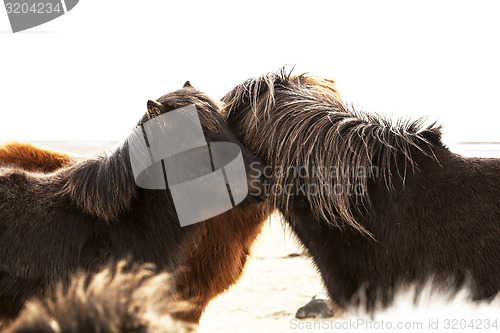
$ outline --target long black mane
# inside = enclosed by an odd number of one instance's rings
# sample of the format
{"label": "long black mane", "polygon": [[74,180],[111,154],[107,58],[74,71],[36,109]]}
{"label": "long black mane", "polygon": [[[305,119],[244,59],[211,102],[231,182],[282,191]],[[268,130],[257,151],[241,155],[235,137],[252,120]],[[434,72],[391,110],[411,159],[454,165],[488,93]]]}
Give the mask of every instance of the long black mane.
{"label": "long black mane", "polygon": [[[360,186],[365,192],[280,192],[270,191],[276,207],[285,215],[285,221],[307,249],[322,276],[331,300],[344,309],[354,302],[373,310],[380,305],[387,306],[393,299],[395,291],[415,282],[419,288],[431,278],[438,287],[451,288],[467,287],[474,299],[489,299],[500,291],[500,276],[498,269],[500,226],[500,159],[469,158],[453,153],[442,144],[440,128],[435,123],[425,127],[424,120],[391,120],[345,107],[332,81],[305,75],[292,76],[284,70],[244,82],[223,98],[227,105],[226,117],[230,126],[244,143],[275,171],[271,180],[281,190],[284,185],[299,188],[313,184],[318,188]],[[279,172],[280,168],[304,168],[307,173]],[[328,172],[308,172],[321,167]]]}
{"label": "long black mane", "polygon": [[[330,224],[341,227],[346,223],[354,228],[365,231],[355,218],[357,207],[363,207],[370,201],[366,193],[354,196],[343,193],[333,193],[332,188],[337,184],[350,184],[353,188],[367,187],[370,179],[368,172],[377,171],[388,188],[392,188],[395,173],[404,181],[409,168],[417,167],[412,156],[416,150],[432,156],[432,146],[442,146],[440,127],[434,123],[424,127],[424,118],[413,121],[401,119],[395,121],[376,115],[348,108],[342,103],[333,81],[304,74],[296,76],[283,69],[278,72],[247,80],[228,93],[223,99],[226,104],[226,116],[230,125],[245,144],[269,165],[275,168],[284,166],[308,169],[306,177],[295,177],[275,171],[272,183],[283,189],[288,184],[315,186],[318,190],[318,194],[307,196],[315,216]],[[271,196],[286,213],[291,196]],[[329,190],[325,190],[325,184],[330,185]]]}

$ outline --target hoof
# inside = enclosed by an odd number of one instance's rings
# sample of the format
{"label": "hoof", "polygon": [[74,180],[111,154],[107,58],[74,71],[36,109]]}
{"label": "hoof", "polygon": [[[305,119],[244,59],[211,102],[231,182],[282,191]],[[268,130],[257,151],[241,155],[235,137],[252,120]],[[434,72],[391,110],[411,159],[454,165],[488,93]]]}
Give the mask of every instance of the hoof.
{"label": "hoof", "polygon": [[333,313],[328,304],[328,300],[319,298],[313,297],[313,299],[303,307],[298,310],[295,317],[299,319],[312,318],[328,318],[333,317]]}

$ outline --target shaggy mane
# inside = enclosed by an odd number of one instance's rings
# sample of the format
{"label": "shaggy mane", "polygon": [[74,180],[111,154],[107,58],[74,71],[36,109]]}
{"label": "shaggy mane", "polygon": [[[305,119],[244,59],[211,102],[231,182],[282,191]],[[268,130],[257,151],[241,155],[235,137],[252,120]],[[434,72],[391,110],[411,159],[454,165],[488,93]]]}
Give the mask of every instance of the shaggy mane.
{"label": "shaggy mane", "polygon": [[[112,154],[82,161],[56,173],[55,176],[59,178],[62,184],[60,194],[68,195],[79,208],[93,216],[109,222],[116,220],[119,215],[128,211],[139,193],[135,182],[130,162],[129,145],[130,140],[134,140],[133,136],[127,138],[126,142],[115,150]],[[216,111],[222,108],[219,102],[212,100],[205,94],[193,88],[185,88],[167,94],[157,99],[165,105],[170,111],[193,103],[197,108],[201,123],[204,125],[203,131],[221,133],[221,115]],[[145,113],[138,122],[138,126],[149,120],[151,116]],[[171,198],[158,192],[158,196],[164,196],[169,203]],[[173,214],[171,218],[176,219]]]}
{"label": "shaggy mane", "polygon": [[[332,189],[337,184],[349,184],[367,189],[369,177],[359,177],[355,170],[371,171],[375,167],[379,169],[381,178],[389,190],[393,188],[394,174],[398,174],[404,183],[408,166],[417,167],[412,156],[417,151],[434,157],[432,147],[441,144],[441,127],[435,123],[424,127],[425,118],[412,121],[406,119],[390,120],[381,116],[347,108],[342,102],[333,81],[304,74],[294,76],[284,68],[276,73],[269,73],[257,78],[248,80],[236,87],[221,100],[226,103],[225,114],[229,124],[243,143],[275,170],[270,183],[282,189],[289,184],[316,186],[318,194],[306,196],[315,216],[332,225],[342,228],[346,224],[369,234],[356,220],[355,215],[360,212],[358,207],[369,207],[369,200],[367,192],[361,195],[336,194],[324,189],[326,183]],[[298,178],[288,173],[279,175],[276,168],[291,166],[308,170],[307,176]],[[275,205],[287,213],[291,195],[270,195]],[[336,170],[336,172],[313,172],[317,170]]]}

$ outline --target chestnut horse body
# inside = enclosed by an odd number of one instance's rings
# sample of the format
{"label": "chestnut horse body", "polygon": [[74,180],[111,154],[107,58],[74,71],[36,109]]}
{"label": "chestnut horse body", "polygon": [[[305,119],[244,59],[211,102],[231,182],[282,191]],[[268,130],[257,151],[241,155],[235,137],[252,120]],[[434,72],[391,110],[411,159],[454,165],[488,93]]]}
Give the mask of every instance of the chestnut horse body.
{"label": "chestnut horse body", "polygon": [[35,147],[30,144],[14,143],[0,145],[0,166],[9,166],[22,169],[28,171],[46,173],[53,172],[63,167],[69,166],[73,162],[74,158],[62,153],[56,152]]}

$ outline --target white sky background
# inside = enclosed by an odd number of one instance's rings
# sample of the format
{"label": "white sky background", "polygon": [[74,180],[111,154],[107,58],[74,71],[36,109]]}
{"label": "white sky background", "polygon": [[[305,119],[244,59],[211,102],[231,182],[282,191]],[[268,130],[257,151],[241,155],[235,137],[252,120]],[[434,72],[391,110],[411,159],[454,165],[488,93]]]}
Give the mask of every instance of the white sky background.
{"label": "white sky background", "polygon": [[80,0],[79,4],[66,15],[24,33],[12,34],[4,7],[0,7],[0,140],[123,140],[146,109],[146,101],[178,88],[189,78],[194,86],[218,98],[245,79],[275,70],[285,64],[296,64],[296,73],[307,71],[335,79],[344,98],[358,108],[383,114],[415,117],[426,116],[444,123],[445,141],[500,141],[500,7],[493,1],[416,1],[412,2],[394,1],[270,1],[232,2]]}

